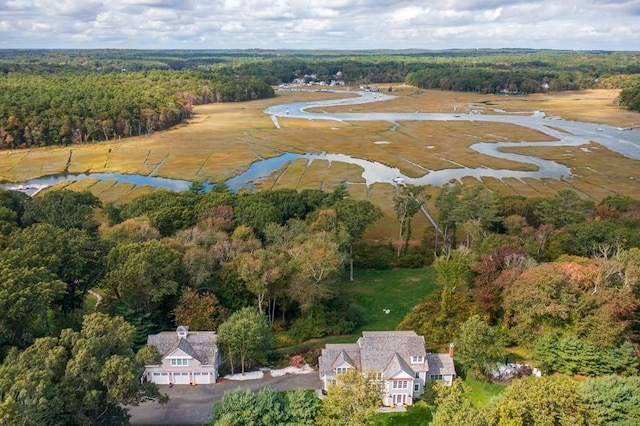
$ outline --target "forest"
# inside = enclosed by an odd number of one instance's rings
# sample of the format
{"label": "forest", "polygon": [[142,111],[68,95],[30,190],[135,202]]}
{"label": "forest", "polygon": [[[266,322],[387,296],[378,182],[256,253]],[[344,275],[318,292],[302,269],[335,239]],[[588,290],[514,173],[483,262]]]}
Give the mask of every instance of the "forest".
{"label": "forest", "polygon": [[[582,200],[570,189],[548,198],[505,197],[476,187],[457,185],[443,187],[436,198],[436,227],[421,236],[411,236],[411,222],[425,198],[416,187],[397,194],[396,207],[402,238],[394,244],[375,244],[364,239],[367,226],[380,219],[380,211],[367,201],[351,199],[343,186],[331,192],[286,189],[236,195],[220,184],[205,194],[197,183],[187,192],[156,191],[120,206],[104,205],[91,193],[52,189],[33,199],[17,191],[0,191],[2,267],[0,271],[0,358],[0,418],[18,418],[29,424],[38,420],[55,425],[51,414],[69,424],[126,424],[122,403],[162,398],[155,386],[137,382],[142,366],[159,355],[144,345],[147,334],[184,324],[200,329],[223,329],[247,308],[266,321],[265,332],[274,336],[247,360],[247,367],[282,362],[283,352],[276,350],[319,337],[348,334],[367,322],[365,309],[344,296],[342,284],[349,274],[352,259],[356,277],[363,268],[414,267],[417,275],[429,267],[435,269],[437,289],[419,302],[398,327],[425,335],[428,350],[437,351],[455,338],[459,370],[486,378],[488,362],[501,359],[508,348],[524,349],[546,374],[557,372],[569,377],[638,376],[640,269],[640,200],[613,195],[596,204]],[[36,361],[59,366],[18,381]],[[298,352],[314,365],[318,350],[309,347]],[[84,399],[63,397],[78,388],[86,389]],[[229,370],[238,365],[233,352],[225,354]],[[441,389],[437,401],[460,397]],[[117,383],[106,380],[118,371]],[[421,244],[405,244],[411,239]]]}
{"label": "forest", "polygon": [[171,127],[190,117],[193,106],[204,103],[244,101],[274,96],[272,85],[287,83],[306,75],[316,75],[315,80],[326,82],[339,78],[349,85],[404,82],[423,88],[488,93],[506,92],[516,94],[596,88],[624,88],[619,103],[630,110],[637,110],[637,80],[626,81],[640,73],[638,53],[628,52],[583,52],[516,49],[494,50],[424,51],[415,50],[347,52],[339,51],[272,51],[264,50],[230,51],[42,50],[0,50],[0,148],[4,149],[85,143],[145,135]]}
{"label": "forest", "polygon": [[[411,281],[430,281],[390,327],[414,330],[425,338],[428,351],[439,352],[455,341],[456,365],[461,378],[450,387],[433,385],[413,412],[425,416],[402,424],[467,425],[545,424],[574,425],[639,424],[640,282],[640,200],[615,194],[593,202],[566,188],[549,197],[505,196],[481,186],[452,183],[428,192],[424,188],[401,184],[393,193],[393,219],[370,202],[351,197],[345,185],[331,191],[282,189],[235,193],[221,183],[205,191],[202,182],[194,182],[188,191],[156,190],[119,205],[104,204],[94,194],[50,187],[33,198],[17,191],[0,191],[0,424],[118,425],[130,423],[126,407],[146,401],[166,402],[167,398],[153,383],[139,383],[145,365],[160,360],[160,353],[145,345],[147,335],[186,324],[193,330],[218,330],[225,361],[223,373],[265,366],[283,366],[295,357],[316,366],[321,342],[348,339],[376,320],[370,306],[352,293],[359,276],[381,271],[403,271]],[[88,143],[152,134],[184,122],[197,104],[244,101],[275,96],[273,86],[314,74],[319,83],[341,78],[347,85],[404,82],[423,88],[520,95],[536,92],[600,88],[620,89],[619,106],[640,111],[640,56],[629,52],[586,52],[509,49],[502,50],[304,51],[270,51],[0,50],[0,147],[7,149]],[[377,415],[380,390],[356,374],[327,394],[323,402],[306,392],[232,392],[214,404],[211,424],[391,424]],[[542,371],[544,377],[518,380],[498,388],[491,382],[492,366],[509,358],[530,362]],[[227,338],[237,324],[249,322],[256,338],[241,353]],[[380,241],[370,228],[385,220],[395,225],[397,239]],[[364,284],[366,296],[391,299],[389,287]],[[430,226],[416,236],[414,220],[427,212]],[[496,391],[480,403],[468,384]],[[355,388],[361,404],[344,404]]]}

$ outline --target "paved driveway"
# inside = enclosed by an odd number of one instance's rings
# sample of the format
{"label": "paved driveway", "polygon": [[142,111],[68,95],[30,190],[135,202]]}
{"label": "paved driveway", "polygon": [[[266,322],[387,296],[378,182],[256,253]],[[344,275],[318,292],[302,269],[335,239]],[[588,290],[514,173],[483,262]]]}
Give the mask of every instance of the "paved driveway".
{"label": "paved driveway", "polygon": [[213,402],[219,400],[226,390],[233,390],[237,388],[248,389],[256,391],[268,386],[277,391],[282,391],[298,389],[321,389],[322,384],[318,377],[317,370],[307,374],[287,375],[276,377],[268,377],[267,373],[263,379],[239,381],[229,381],[212,385],[199,385],[195,386],[183,385],[174,385],[171,389],[167,386],[159,386],[161,392],[169,394],[170,400],[167,404],[161,405],[155,402],[147,402],[135,407],[130,407],[129,412],[131,416],[131,424],[144,425],[189,424],[207,424],[211,412]]}

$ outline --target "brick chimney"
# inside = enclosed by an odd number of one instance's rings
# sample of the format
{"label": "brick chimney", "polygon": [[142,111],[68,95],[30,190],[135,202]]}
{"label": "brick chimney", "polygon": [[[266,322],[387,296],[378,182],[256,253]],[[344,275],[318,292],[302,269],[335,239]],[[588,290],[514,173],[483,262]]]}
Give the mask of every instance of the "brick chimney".
{"label": "brick chimney", "polygon": [[449,351],[448,353],[451,359],[452,358],[454,357],[454,351],[455,347],[454,343],[450,343],[449,346]]}

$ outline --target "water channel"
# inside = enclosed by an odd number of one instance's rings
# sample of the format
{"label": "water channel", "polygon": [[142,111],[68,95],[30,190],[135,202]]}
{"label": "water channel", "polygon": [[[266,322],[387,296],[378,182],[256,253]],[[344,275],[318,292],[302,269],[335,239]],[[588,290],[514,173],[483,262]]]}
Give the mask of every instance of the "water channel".
{"label": "water channel", "polygon": [[[298,154],[284,152],[279,156],[255,161],[245,172],[227,180],[227,185],[234,191],[242,187],[252,187],[254,182],[267,177],[287,163],[303,157],[309,161],[320,160],[343,162],[360,166],[363,170],[362,177],[367,185],[379,182],[390,183],[401,180],[408,184],[440,186],[452,180],[459,180],[466,177],[518,178],[553,178],[557,179],[571,175],[570,167],[534,156],[502,152],[501,148],[537,146],[577,146],[588,145],[595,141],[609,149],[631,159],[640,160],[640,131],[623,129],[605,125],[572,121],[547,116],[538,112],[526,114],[516,113],[481,114],[477,111],[466,113],[395,113],[344,113],[308,112],[307,109],[343,105],[350,105],[384,101],[395,97],[382,93],[342,91],[354,97],[330,100],[291,103],[272,106],[263,111],[271,117],[275,127],[279,128],[278,118],[289,117],[317,120],[331,120],[343,122],[356,121],[385,121],[396,127],[400,122],[419,121],[484,121],[509,123],[537,130],[552,137],[549,141],[537,142],[510,141],[489,143],[481,142],[471,145],[471,149],[486,155],[535,165],[538,170],[530,171],[464,167],[440,170],[429,170],[421,177],[404,176],[398,169],[375,162],[338,153]],[[46,176],[19,184],[3,185],[12,189],[36,188],[40,185],[52,185],[58,182],[91,178],[168,188],[177,191],[189,189],[191,182],[151,176],[110,173],[74,174]]]}

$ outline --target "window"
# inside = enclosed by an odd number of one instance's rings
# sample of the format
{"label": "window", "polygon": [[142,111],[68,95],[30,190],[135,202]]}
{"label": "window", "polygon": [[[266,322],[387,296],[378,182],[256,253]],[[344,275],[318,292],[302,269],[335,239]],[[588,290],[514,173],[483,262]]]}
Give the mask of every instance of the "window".
{"label": "window", "polygon": [[394,404],[402,404],[407,403],[407,401],[408,399],[406,394],[395,394],[393,395],[392,396],[392,400]]}
{"label": "window", "polygon": [[420,385],[419,384],[415,384],[414,387],[414,392],[419,392],[420,389]]}
{"label": "window", "polygon": [[376,372],[375,375],[375,379],[378,380],[382,380],[383,378],[383,373],[379,372]]}
{"label": "window", "polygon": [[417,372],[415,374],[415,379],[420,379],[420,374],[421,373]]}
{"label": "window", "polygon": [[424,359],[424,357],[422,356],[412,356],[411,359],[411,363],[414,364],[423,363]]}
{"label": "window", "polygon": [[395,389],[408,389],[408,381],[406,380],[397,380],[392,382],[392,388]]}
{"label": "window", "polygon": [[186,358],[175,358],[171,359],[171,366],[188,366],[188,359]]}
{"label": "window", "polygon": [[336,374],[344,373],[347,372],[347,371],[349,367],[337,367],[336,370]]}

